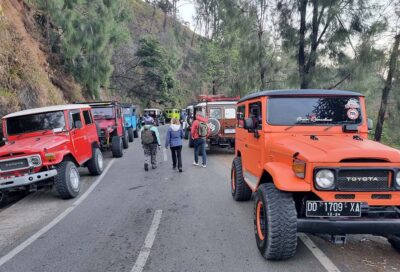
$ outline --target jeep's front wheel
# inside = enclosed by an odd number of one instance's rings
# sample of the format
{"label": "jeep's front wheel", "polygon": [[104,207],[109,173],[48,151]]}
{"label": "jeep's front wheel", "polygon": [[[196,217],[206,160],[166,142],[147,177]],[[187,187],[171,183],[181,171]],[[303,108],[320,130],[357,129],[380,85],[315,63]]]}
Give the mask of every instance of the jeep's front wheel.
{"label": "jeep's front wheel", "polygon": [[70,161],[64,161],[57,165],[56,169],[58,174],[54,178],[54,187],[57,193],[62,199],[66,199],[75,198],[79,193],[81,188],[79,171],[74,163]]}
{"label": "jeep's front wheel", "polygon": [[113,136],[112,138],[111,145],[111,149],[113,157],[118,158],[122,157],[123,155],[123,142],[121,137],[117,136]]}
{"label": "jeep's front wheel", "polygon": [[123,142],[123,149],[127,149],[129,147],[129,143],[128,138],[129,138],[128,131],[125,129],[123,132],[124,134],[122,138]]}
{"label": "jeep's front wheel", "polygon": [[133,142],[134,140],[134,132],[132,128],[128,128],[128,134],[129,142]]}
{"label": "jeep's front wheel", "polygon": [[255,197],[254,216],[254,226],[256,242],[259,250],[263,257],[269,260],[282,260],[290,258],[294,256],[297,248],[297,214],[294,201],[292,195],[278,190],[272,183],[260,185]]}
{"label": "jeep's front wheel", "polygon": [[398,235],[393,235],[389,237],[388,236],[388,241],[391,245],[396,251],[400,252],[400,236]]}
{"label": "jeep's front wheel", "polygon": [[9,200],[8,193],[4,191],[0,191],[0,208],[5,207],[9,202]]}
{"label": "jeep's front wheel", "polygon": [[245,181],[243,175],[242,165],[241,158],[239,157],[235,157],[232,163],[231,174],[231,191],[233,198],[237,201],[246,201],[250,200],[252,193],[251,189],[250,188]]}
{"label": "jeep's front wheel", "polygon": [[92,158],[87,162],[87,166],[89,171],[91,175],[100,175],[103,171],[104,166],[103,157],[101,152],[99,148],[94,148],[92,154]]}

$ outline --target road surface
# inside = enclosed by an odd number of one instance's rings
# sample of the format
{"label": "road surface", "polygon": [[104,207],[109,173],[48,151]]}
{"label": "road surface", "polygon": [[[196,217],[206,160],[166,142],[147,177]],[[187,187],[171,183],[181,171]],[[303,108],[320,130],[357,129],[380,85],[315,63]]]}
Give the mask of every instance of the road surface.
{"label": "road surface", "polygon": [[[294,271],[400,271],[400,253],[394,252],[384,238],[369,236],[351,236],[345,246],[332,245],[326,237],[309,235],[300,237],[297,255],[288,261],[270,262],[261,258],[255,243],[253,227],[253,202],[237,203],[230,196],[229,171],[233,155],[228,152],[215,152],[209,155],[207,168],[192,166],[192,151],[185,142],[183,153],[184,163],[184,173],[172,171],[169,150],[167,154],[168,161],[164,161],[164,152],[158,153],[159,167],[148,172],[143,171],[143,152],[137,138],[121,159],[106,158],[107,171],[100,178],[87,176],[87,169],[82,169],[83,191],[78,199],[65,201],[55,198],[51,191],[43,191],[32,194],[0,212],[0,271],[9,272],[38,271],[42,272],[99,271]],[[160,133],[165,135],[165,126]]]}

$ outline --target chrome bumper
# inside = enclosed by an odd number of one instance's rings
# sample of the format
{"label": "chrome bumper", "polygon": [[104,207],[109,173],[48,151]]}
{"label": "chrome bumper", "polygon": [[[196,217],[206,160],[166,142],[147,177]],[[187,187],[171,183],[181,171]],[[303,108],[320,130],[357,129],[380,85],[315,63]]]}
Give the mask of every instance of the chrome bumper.
{"label": "chrome bumper", "polygon": [[8,188],[24,186],[43,180],[53,177],[57,175],[57,170],[53,169],[54,170],[45,171],[27,175],[22,176],[3,179],[0,178],[0,189],[4,189]]}

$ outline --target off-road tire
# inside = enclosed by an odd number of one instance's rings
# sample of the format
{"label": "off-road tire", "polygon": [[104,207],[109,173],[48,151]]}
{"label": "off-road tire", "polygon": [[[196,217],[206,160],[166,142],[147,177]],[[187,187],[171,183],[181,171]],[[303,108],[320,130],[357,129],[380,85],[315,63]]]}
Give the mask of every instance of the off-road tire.
{"label": "off-road tire", "polygon": [[93,148],[92,155],[92,157],[87,163],[88,170],[91,175],[100,175],[103,171],[104,166],[103,161],[103,157],[101,152],[99,148],[95,147],[97,148]]}
{"label": "off-road tire", "polygon": [[252,192],[250,188],[245,181],[243,175],[242,165],[241,158],[239,157],[235,157],[232,163],[231,174],[231,189],[232,197],[237,201],[247,201],[251,199]]}
{"label": "off-road tire", "polygon": [[134,136],[134,132],[132,128],[128,128],[128,134],[129,142],[133,142],[135,137]]}
{"label": "off-road tire", "polygon": [[0,208],[5,207],[9,202],[9,198],[8,193],[4,191],[0,191]]}
{"label": "off-road tire", "polygon": [[190,131],[188,137],[189,139],[188,144],[189,148],[194,148],[194,141],[192,137],[191,133]]}
{"label": "off-road tire", "polygon": [[121,158],[123,155],[123,142],[122,137],[117,136],[113,136],[112,139],[111,144],[111,148],[112,154],[114,158]]}
{"label": "off-road tire", "polygon": [[[56,166],[57,174],[54,178],[54,188],[60,198],[64,199],[68,199],[75,198],[79,194],[81,186],[79,172],[76,165],[70,161],[63,161]],[[78,184],[74,186],[72,183],[71,176],[74,172],[78,179]]]}
{"label": "off-road tire", "polygon": [[284,260],[292,257],[295,255],[297,246],[297,214],[292,194],[280,191],[271,183],[270,183],[260,185],[255,197],[254,216],[254,227],[257,246],[262,256],[268,260]]}
{"label": "off-road tire", "polygon": [[123,133],[122,142],[123,140],[123,149],[128,149],[129,145],[129,135],[127,130],[124,130]]}
{"label": "off-road tire", "polygon": [[388,241],[395,250],[400,253],[400,236],[397,236],[395,235],[390,237],[389,236]]}
{"label": "off-road tire", "polygon": [[134,132],[134,138],[138,138],[139,137],[138,133],[139,129],[138,126]]}

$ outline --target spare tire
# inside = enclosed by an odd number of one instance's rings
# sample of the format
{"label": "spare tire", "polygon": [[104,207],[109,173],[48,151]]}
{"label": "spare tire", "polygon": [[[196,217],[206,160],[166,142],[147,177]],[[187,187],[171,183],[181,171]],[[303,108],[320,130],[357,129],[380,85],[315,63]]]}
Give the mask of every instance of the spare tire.
{"label": "spare tire", "polygon": [[214,136],[218,134],[219,133],[221,128],[221,124],[220,124],[219,120],[218,120],[214,118],[209,118],[207,124],[211,131],[210,136]]}

